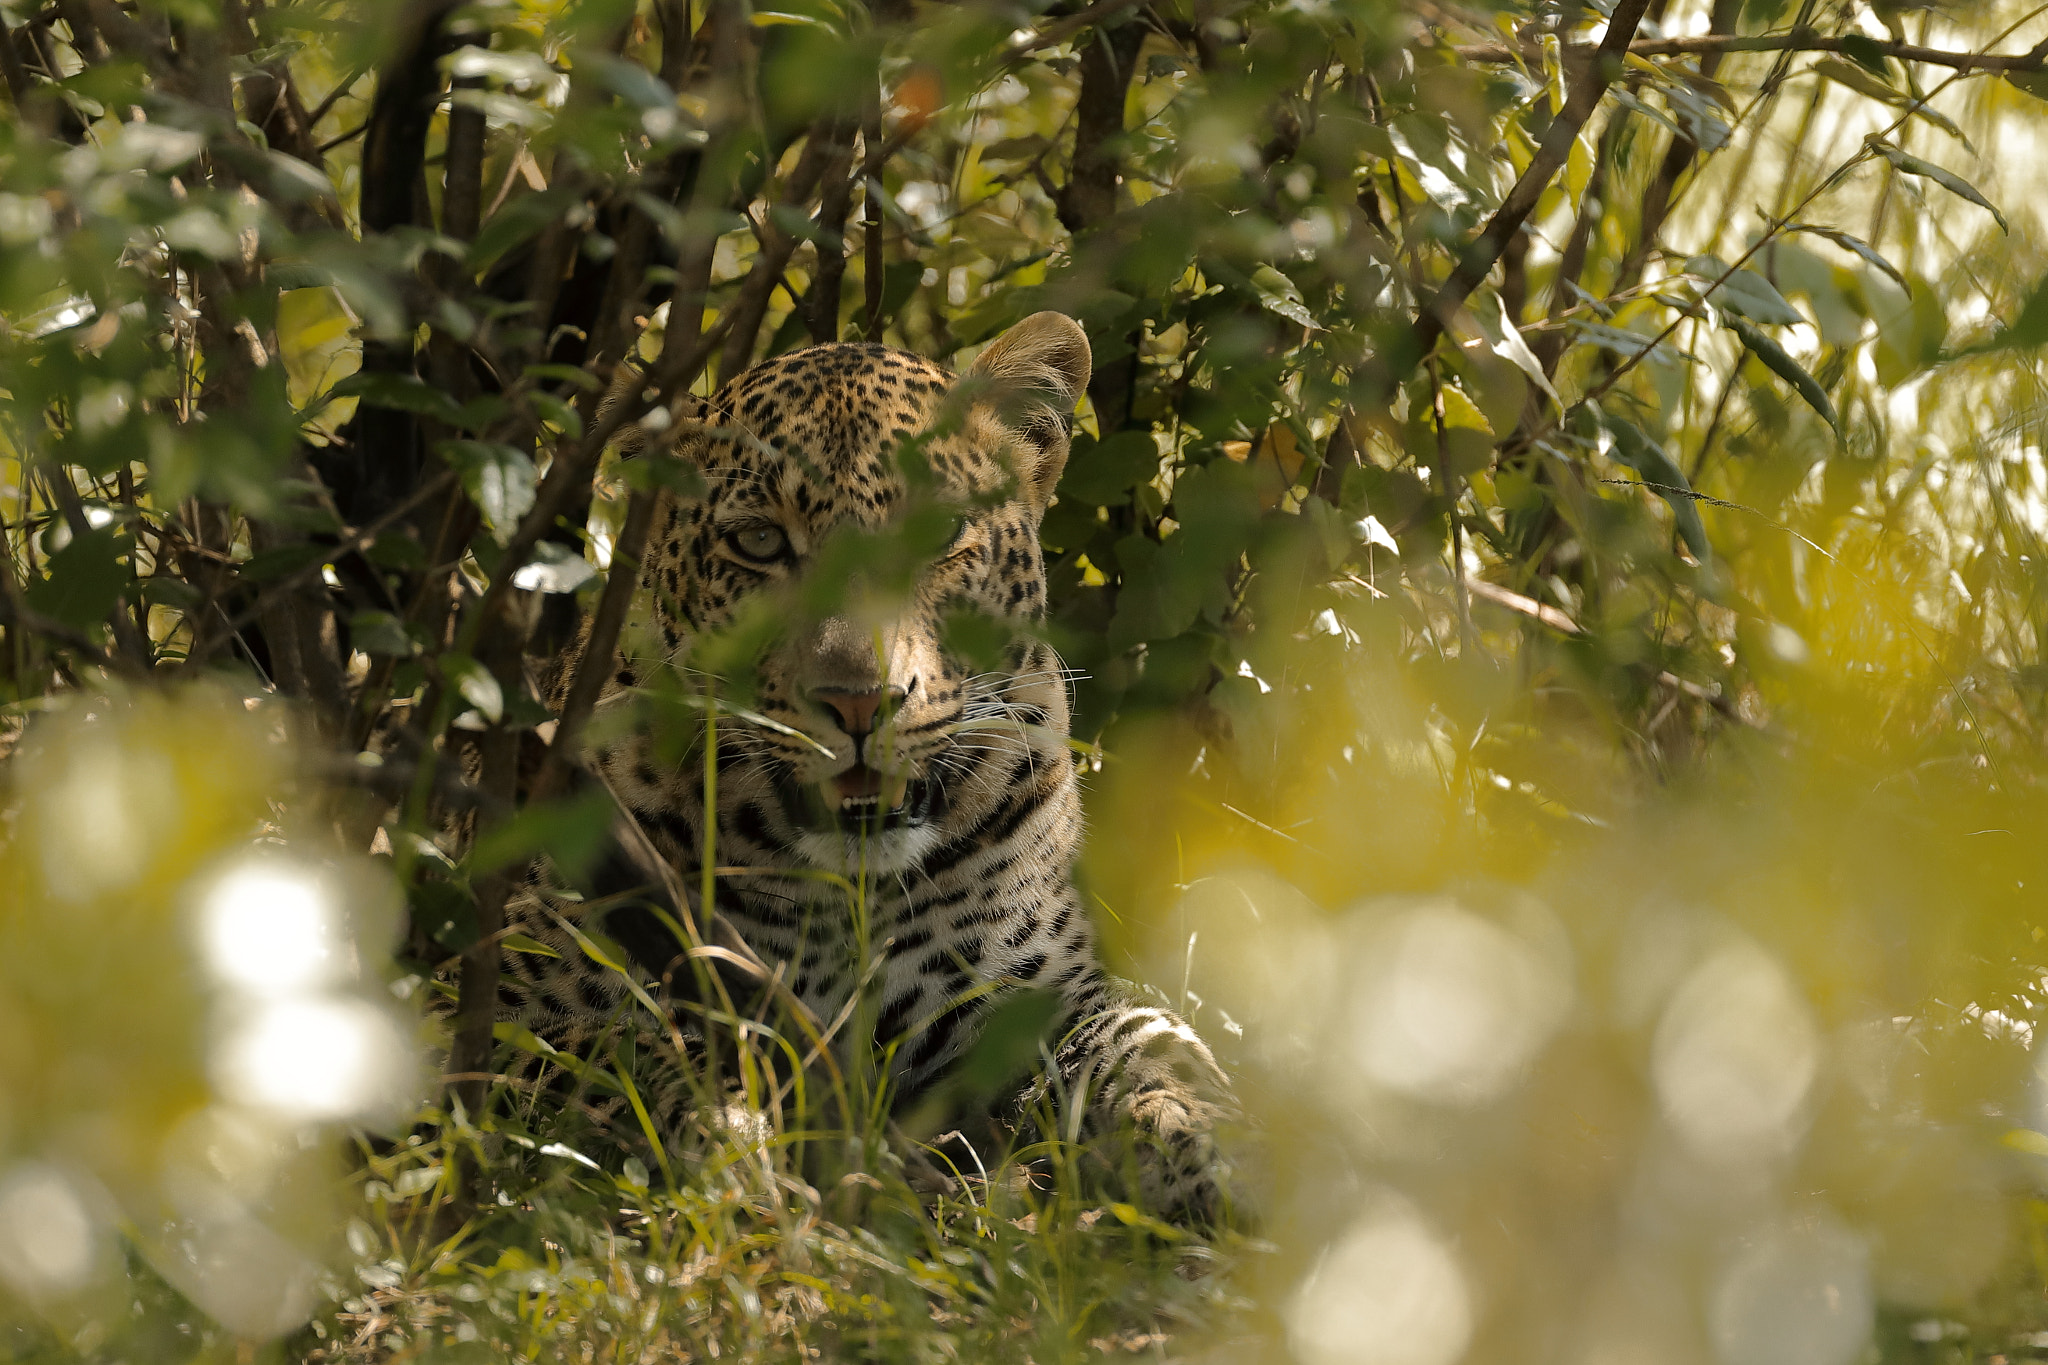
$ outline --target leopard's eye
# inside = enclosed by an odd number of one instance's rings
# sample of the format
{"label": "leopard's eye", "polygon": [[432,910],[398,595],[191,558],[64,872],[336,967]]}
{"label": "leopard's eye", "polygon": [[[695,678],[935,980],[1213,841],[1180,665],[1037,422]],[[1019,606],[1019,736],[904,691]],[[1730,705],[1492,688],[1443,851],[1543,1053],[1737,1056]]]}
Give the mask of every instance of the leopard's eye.
{"label": "leopard's eye", "polygon": [[769,563],[783,558],[789,550],[789,541],[785,532],[778,526],[764,523],[745,527],[731,533],[726,538],[728,544],[743,558],[762,563]]}

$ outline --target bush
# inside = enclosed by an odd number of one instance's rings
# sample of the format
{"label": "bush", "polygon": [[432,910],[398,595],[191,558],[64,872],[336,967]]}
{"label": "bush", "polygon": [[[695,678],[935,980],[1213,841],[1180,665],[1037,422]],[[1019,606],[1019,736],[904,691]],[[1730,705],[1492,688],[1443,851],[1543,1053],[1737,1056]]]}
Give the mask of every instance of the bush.
{"label": "bush", "polygon": [[[2029,193],[2048,46],[2018,8],[1750,4],[1470,9],[1342,3],[751,8],[734,2],[57,4],[0,6],[0,483],[14,504],[0,561],[0,677],[15,719],[60,712],[15,764],[0,997],[0,1318],[19,1357],[200,1356],[269,1340],[280,1353],[1056,1359],[1143,1350],[1426,1364],[1557,1351],[1750,1361],[1971,1358],[2026,1350],[2042,1323],[2038,1023],[2044,698],[2041,205]],[[675,459],[624,459],[648,413],[801,344],[876,339],[960,366],[1009,322],[1050,307],[1085,323],[1097,361],[1045,540],[1051,637],[1074,677],[1094,841],[1084,883],[1110,940],[1228,1053],[1254,1119],[1237,1162],[1258,1236],[1208,1240],[996,1170],[937,1195],[917,1143],[793,1090],[771,1139],[710,1125],[675,1163],[640,1128],[660,1022],[636,1016],[600,1054],[544,1058],[562,1085],[521,1088],[537,1039],[470,1032],[432,1092],[402,1086],[391,994],[489,999],[509,868],[538,852],[567,865],[602,841],[607,810],[558,793],[586,740],[590,698],[551,713],[532,686],[591,614],[615,633],[658,497],[692,477]],[[301,1076],[375,1054],[378,1084],[281,1101],[232,1066],[236,992],[360,1010]],[[210,952],[223,870],[259,853],[315,909],[243,979]],[[348,972],[286,979],[295,943],[359,948]],[[747,1066],[791,1084],[814,1073],[766,1044]],[[350,1123],[347,1182],[323,1159]]]}

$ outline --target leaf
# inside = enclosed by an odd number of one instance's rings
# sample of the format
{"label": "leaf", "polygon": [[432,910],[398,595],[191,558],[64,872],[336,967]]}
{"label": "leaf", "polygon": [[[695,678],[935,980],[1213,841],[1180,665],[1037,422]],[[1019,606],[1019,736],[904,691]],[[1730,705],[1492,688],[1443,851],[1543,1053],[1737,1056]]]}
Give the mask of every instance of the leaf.
{"label": "leaf", "polygon": [[516,932],[505,935],[501,942],[505,949],[558,959],[562,956],[558,951],[528,935]]}
{"label": "leaf", "polygon": [[2015,318],[2009,323],[2003,325],[1988,339],[1964,350],[1962,354],[1978,354],[1995,351],[2032,349],[2048,343],[2048,275],[2044,275],[2029,293]]}
{"label": "leaf", "polygon": [[426,415],[453,424],[459,419],[460,408],[447,392],[411,375],[357,372],[339,381],[330,392],[335,397],[356,397],[365,405]]}
{"label": "leaf", "polygon": [[526,806],[508,820],[478,835],[466,864],[472,877],[546,856],[559,874],[571,884],[580,881],[608,842],[615,810],[610,794],[601,788],[577,796]]}
{"label": "leaf", "polygon": [[597,392],[604,387],[603,380],[591,372],[571,365],[555,363],[536,363],[523,367],[522,376],[530,380],[540,381],[547,380],[566,383],[589,392]]}
{"label": "leaf", "polygon": [[517,570],[512,579],[513,586],[522,590],[555,593],[571,593],[597,576],[597,570],[573,547],[554,541],[543,540],[535,546],[533,558]]}
{"label": "leaf", "polygon": [[1276,314],[1310,329],[1321,330],[1315,318],[1304,305],[1299,289],[1291,279],[1271,264],[1259,266],[1251,275],[1250,280],[1262,306]]}
{"label": "leaf", "polygon": [[129,587],[130,575],[119,559],[127,546],[109,530],[90,530],[74,536],[47,561],[47,576],[27,583],[25,593],[29,608],[67,626],[82,630],[104,621],[112,613],[122,593]]}
{"label": "leaf", "polygon": [[417,652],[417,645],[407,632],[401,619],[392,613],[377,611],[362,611],[354,614],[349,620],[350,642],[354,648],[365,653],[409,657]]}
{"label": "leaf", "polygon": [[1882,43],[1865,35],[1856,33],[1847,33],[1842,35],[1840,40],[1843,52],[1862,67],[1880,76],[1889,74],[1888,56]]}
{"label": "leaf", "polygon": [[[1779,325],[1796,325],[1807,321],[1764,276],[1746,267],[1730,272],[1724,262],[1711,255],[1700,255],[1687,262],[1687,271],[1702,280],[1703,296],[1712,298],[1726,307],[1755,321]],[[1720,284],[1711,293],[1706,290],[1718,280]]]}
{"label": "leaf", "polygon": [[1831,402],[1819,383],[1774,340],[1743,319],[1730,316],[1725,321],[1744,343],[1770,369],[1791,385],[1806,402],[1839,434],[1840,424]]}
{"label": "leaf", "polygon": [[1828,56],[1815,62],[1812,69],[1817,74],[1870,97],[1892,105],[1898,104],[1905,96],[1866,67]]}
{"label": "leaf", "polygon": [[1904,288],[1910,288],[1904,276],[1895,266],[1868,244],[1844,231],[1813,225],[1800,224],[1791,226],[1788,231],[1810,233],[1821,237],[1854,254],[1880,270]]}
{"label": "leaf", "polygon": [[1077,433],[1071,455],[1059,481],[1058,492],[1062,499],[1073,498],[1097,507],[1115,507],[1129,504],[1133,487],[1149,483],[1159,472],[1161,456],[1150,430],[1124,429],[1097,443]]}
{"label": "leaf", "polygon": [[580,200],[565,189],[551,188],[513,198],[481,227],[469,247],[466,265],[472,271],[483,271],[508,251],[536,235]]}
{"label": "leaf", "polygon": [[478,711],[486,720],[494,723],[502,717],[504,706],[502,689],[496,677],[480,663],[466,655],[451,653],[442,658],[442,667],[462,698]]}
{"label": "leaf", "polygon": [[1983,208],[1992,215],[2002,231],[2009,234],[2010,229],[2006,219],[1975,187],[1953,173],[1913,155],[1872,134],[1866,140],[1866,145],[1890,162],[1899,172],[1933,180],[1953,193]]}
{"label": "leaf", "polygon": [[582,419],[573,406],[554,394],[543,391],[536,391],[529,394],[529,399],[544,420],[570,439],[580,439],[584,430]]}
{"label": "leaf", "polygon": [[1398,556],[1400,552],[1400,548],[1396,540],[1376,516],[1368,515],[1353,525],[1354,533],[1362,544],[1381,546]]}
{"label": "leaf", "polygon": [[1517,367],[1555,403],[1561,404],[1561,400],[1539,361],[1506,311],[1504,303],[1497,294],[1489,290],[1474,295],[1469,307],[1481,333],[1494,352]]}
{"label": "leaf", "polygon": [[[1686,132],[1703,152],[1714,152],[1726,146],[1731,138],[1731,128],[1716,110],[1713,100],[1686,84],[1675,83],[1662,88],[1666,103],[1678,117]],[[1718,85],[1709,81],[1703,81],[1709,91],[1725,102],[1728,98]]]}
{"label": "leaf", "polygon": [[956,1065],[953,1080],[958,1091],[976,1099],[985,1099],[1010,1090],[1037,1062],[1043,1040],[1061,1008],[1058,996],[1044,989],[1023,988],[1012,990],[988,1011],[973,1043]]}
{"label": "leaf", "polygon": [[1824,58],[1813,65],[1816,73],[1923,120],[1947,133],[1974,151],[1967,136],[1952,120],[1921,99],[1893,87],[1862,67],[1832,58]]}
{"label": "leaf", "polygon": [[2036,71],[2007,70],[2003,77],[2016,88],[2037,99],[2048,100],[2048,72]]}
{"label": "leaf", "polygon": [[1695,501],[1687,495],[1691,487],[1683,472],[1670,457],[1661,442],[1655,441],[1634,424],[1624,419],[1603,413],[1602,420],[1614,441],[1610,454],[1618,461],[1636,471],[1670,505],[1679,534],[1696,559],[1703,565],[1711,560],[1712,551]]}
{"label": "leaf", "polygon": [[1675,118],[1623,90],[1617,89],[1610,92],[1609,98],[1614,102],[1655,122],[1663,125],[1675,135],[1684,136],[1685,131]]}
{"label": "leaf", "polygon": [[675,92],[639,62],[621,59],[602,51],[579,50],[575,58],[578,72],[587,71],[595,75],[601,84],[632,106],[642,109],[674,109],[677,102]]}
{"label": "leaf", "polygon": [[332,551],[328,547],[301,543],[276,546],[256,553],[238,566],[237,573],[246,581],[259,584],[271,582],[325,562]]}
{"label": "leaf", "polygon": [[437,443],[437,452],[458,471],[464,488],[477,507],[498,544],[504,544],[519,521],[532,506],[538,474],[530,457],[523,452],[499,443],[468,440],[448,440]]}
{"label": "leaf", "polygon": [[1579,339],[1617,352],[1627,358],[1642,358],[1663,363],[1673,363],[1678,355],[1671,348],[1650,338],[1616,327],[1575,318],[1570,321],[1571,328],[1579,334]]}

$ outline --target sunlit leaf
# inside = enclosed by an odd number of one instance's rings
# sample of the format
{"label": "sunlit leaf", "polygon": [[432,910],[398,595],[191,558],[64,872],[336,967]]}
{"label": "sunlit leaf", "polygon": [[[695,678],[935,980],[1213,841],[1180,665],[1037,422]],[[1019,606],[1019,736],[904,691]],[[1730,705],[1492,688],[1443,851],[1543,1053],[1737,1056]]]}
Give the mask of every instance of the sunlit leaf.
{"label": "sunlit leaf", "polygon": [[441,658],[441,669],[455,685],[459,695],[473,707],[488,722],[497,722],[504,714],[504,697],[500,683],[490,670],[474,659],[463,655],[449,654]]}
{"label": "sunlit leaf", "polygon": [[500,544],[504,543],[525,513],[532,507],[538,475],[530,455],[504,444],[467,440],[451,440],[438,443],[437,451],[459,472],[464,488]]}
{"label": "sunlit leaf", "polygon": [[1507,316],[1505,306],[1498,294],[1490,290],[1482,290],[1474,295],[1470,305],[1472,314],[1487,344],[1499,355],[1510,362],[1554,402],[1562,402],[1541,363],[1529,347],[1515,323]]}
{"label": "sunlit leaf", "polygon": [[1262,306],[1278,315],[1312,329],[1319,329],[1319,324],[1305,306],[1298,286],[1282,272],[1270,265],[1263,265],[1253,271],[1250,277]]}
{"label": "sunlit leaf", "polygon": [[1794,224],[1787,231],[1809,233],[1820,236],[1851,252],[1883,272],[1903,287],[1908,287],[1906,279],[1894,265],[1867,243],[1841,230],[1806,224]]}
{"label": "sunlit leaf", "polygon": [[1865,143],[1902,173],[1930,179],[1957,195],[1983,208],[1990,213],[2003,231],[2010,231],[2006,219],[1976,188],[1953,173],[1904,151],[1873,134]]}
{"label": "sunlit leaf", "polygon": [[1806,320],[1766,278],[1747,267],[1739,268],[1730,273],[1726,264],[1713,255],[1693,257],[1687,264],[1687,270],[1699,279],[1703,290],[1719,281],[1719,286],[1706,297],[1758,322],[1780,325],[1796,325]]}
{"label": "sunlit leaf", "polygon": [[535,546],[532,558],[515,573],[512,580],[514,586],[527,591],[541,591],[551,593],[571,593],[597,577],[597,570],[584,556],[571,547],[552,541],[543,541]]}

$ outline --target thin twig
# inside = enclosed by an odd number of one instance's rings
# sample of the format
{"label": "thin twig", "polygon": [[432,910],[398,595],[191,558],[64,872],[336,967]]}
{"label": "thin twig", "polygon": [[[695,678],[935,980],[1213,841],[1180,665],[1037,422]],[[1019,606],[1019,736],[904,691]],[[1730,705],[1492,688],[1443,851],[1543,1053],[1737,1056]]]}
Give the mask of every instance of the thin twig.
{"label": "thin twig", "polygon": [[358,66],[348,73],[307,117],[306,128],[313,129],[335,105],[352,91],[355,85],[370,69],[365,66]]}
{"label": "thin twig", "polygon": [[356,531],[347,534],[332,547],[332,552],[318,563],[308,564],[267,585],[252,604],[229,622],[229,630],[237,632],[254,622],[262,608],[276,595],[287,591],[319,573],[333,560],[368,548],[386,531],[422,504],[446,490],[456,479],[455,471],[446,468],[377,518]]}
{"label": "thin twig", "polygon": [[[1824,35],[1811,28],[1796,28],[1785,33],[1757,35],[1713,34],[1640,40],[1629,43],[1626,54],[1643,58],[1774,51],[1851,54],[1876,53],[1901,61],[1946,67],[1963,73],[1978,72],[2007,73],[2040,71],[2048,67],[2048,40],[2020,54],[1993,54],[1953,51],[1856,35],[1853,42],[1842,37]],[[1450,50],[1459,60],[1483,64],[1540,61],[1543,55],[1539,47],[1488,43],[1454,47]],[[1576,44],[1563,48],[1563,60],[1568,64],[1585,59],[1597,50],[1590,45]]]}

